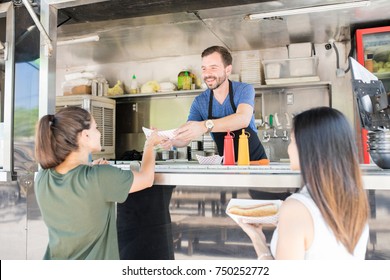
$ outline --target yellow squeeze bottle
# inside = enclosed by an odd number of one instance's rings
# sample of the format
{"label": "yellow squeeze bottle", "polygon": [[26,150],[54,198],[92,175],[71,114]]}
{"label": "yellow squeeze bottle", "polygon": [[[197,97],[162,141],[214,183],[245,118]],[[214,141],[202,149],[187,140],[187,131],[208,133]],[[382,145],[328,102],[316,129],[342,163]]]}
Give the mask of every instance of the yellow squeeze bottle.
{"label": "yellow squeeze bottle", "polygon": [[245,129],[242,129],[242,133],[239,137],[238,152],[238,159],[237,164],[240,165],[250,165],[249,149],[248,138],[250,136],[249,132],[246,132]]}

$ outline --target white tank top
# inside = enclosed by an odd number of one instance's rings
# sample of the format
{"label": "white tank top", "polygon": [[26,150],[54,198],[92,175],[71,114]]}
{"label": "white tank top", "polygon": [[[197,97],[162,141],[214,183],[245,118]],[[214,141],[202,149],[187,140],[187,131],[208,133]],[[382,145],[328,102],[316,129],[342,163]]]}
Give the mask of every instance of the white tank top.
{"label": "white tank top", "polygon": [[[353,255],[348,252],[342,243],[338,242],[329,226],[326,223],[321,214],[319,209],[308,192],[306,186],[298,193],[293,194],[287,199],[294,199],[298,200],[305,205],[305,206],[309,211],[313,219],[314,225],[314,236],[313,241],[309,249],[305,253],[304,260],[317,260],[321,259],[338,260],[345,260],[349,259],[364,260],[366,251],[369,234],[369,229],[367,224],[355,248]],[[270,246],[272,254],[275,256],[278,237],[278,228],[276,228],[272,237]]]}

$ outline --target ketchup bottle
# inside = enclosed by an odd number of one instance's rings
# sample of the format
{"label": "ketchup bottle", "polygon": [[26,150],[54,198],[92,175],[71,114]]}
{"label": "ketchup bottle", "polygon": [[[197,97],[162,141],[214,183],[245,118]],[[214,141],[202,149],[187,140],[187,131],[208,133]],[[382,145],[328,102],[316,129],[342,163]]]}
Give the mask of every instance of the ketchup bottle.
{"label": "ketchup bottle", "polygon": [[223,165],[235,165],[234,142],[233,143],[234,133],[229,131],[228,131],[224,138],[224,154]]}

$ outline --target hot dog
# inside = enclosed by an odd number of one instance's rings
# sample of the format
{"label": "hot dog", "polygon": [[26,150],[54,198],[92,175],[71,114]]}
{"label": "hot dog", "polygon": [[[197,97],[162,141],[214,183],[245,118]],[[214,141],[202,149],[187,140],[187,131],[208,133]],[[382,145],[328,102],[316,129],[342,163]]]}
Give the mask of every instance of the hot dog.
{"label": "hot dog", "polygon": [[241,216],[254,217],[260,217],[271,216],[275,215],[278,211],[278,207],[276,204],[272,203],[262,203],[264,204],[260,204],[245,206],[233,206],[228,209],[229,213]]}

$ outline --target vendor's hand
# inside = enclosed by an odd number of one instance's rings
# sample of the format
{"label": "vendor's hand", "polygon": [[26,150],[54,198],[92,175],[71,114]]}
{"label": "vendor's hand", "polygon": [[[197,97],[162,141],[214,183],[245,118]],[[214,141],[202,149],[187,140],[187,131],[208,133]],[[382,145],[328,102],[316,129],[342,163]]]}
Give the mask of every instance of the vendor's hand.
{"label": "vendor's hand", "polygon": [[174,139],[179,141],[188,142],[199,137],[204,134],[207,130],[205,126],[203,121],[188,121],[188,122],[180,127],[174,132],[175,136]]}
{"label": "vendor's hand", "polygon": [[92,161],[92,165],[96,165],[109,164],[109,162],[104,158],[100,158]]}
{"label": "vendor's hand", "polygon": [[158,135],[158,131],[155,129],[153,129],[153,131],[146,140],[145,145],[151,144],[150,145],[154,146],[153,147],[160,144],[163,140],[165,138]]}
{"label": "vendor's hand", "polygon": [[173,146],[173,142],[172,140],[168,138],[164,138],[164,140],[163,138],[160,144],[160,147],[165,150],[171,150],[174,145]]}

